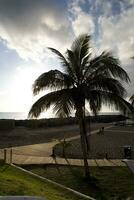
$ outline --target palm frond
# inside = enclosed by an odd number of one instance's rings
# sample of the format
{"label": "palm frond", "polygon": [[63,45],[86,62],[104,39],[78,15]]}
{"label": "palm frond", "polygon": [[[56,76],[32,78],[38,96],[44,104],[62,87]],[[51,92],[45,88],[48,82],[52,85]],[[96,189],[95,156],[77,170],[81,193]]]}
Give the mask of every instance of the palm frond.
{"label": "palm frond", "polygon": [[28,117],[31,118],[35,118],[33,117],[37,118],[40,114],[41,113],[45,110],[49,109],[51,105],[53,105],[58,97],[60,97],[57,95],[59,95],[57,91],[56,92],[52,92],[45,95],[37,100],[32,106],[29,112]]}
{"label": "palm frond", "polygon": [[113,77],[119,79],[128,83],[129,81],[130,83],[130,79],[128,75],[124,69],[120,66],[120,63],[118,59],[113,57],[112,53],[108,52],[103,52],[101,55],[95,58],[90,61],[90,65],[88,66],[86,71],[85,74],[86,77],[91,76],[89,77],[94,77],[100,74],[104,74],[109,77]]}
{"label": "palm frond", "polygon": [[[70,110],[72,106],[70,94],[69,96],[69,91],[68,89],[64,89],[62,90],[61,90],[49,93],[45,95],[35,102],[31,108],[28,115],[29,118],[33,118],[33,117],[37,118],[40,114],[41,113],[45,110],[49,109],[51,107],[49,106],[55,105],[54,110],[55,111],[57,115],[65,112],[65,115],[69,115],[70,114]],[[63,105],[61,104],[64,103]]]}
{"label": "palm frond", "polygon": [[83,58],[88,54],[89,54],[89,45],[90,39],[91,37],[87,34],[82,34],[78,36],[74,41],[71,47],[71,49],[74,53],[77,58],[80,62],[79,64],[80,64]]}
{"label": "palm frond", "polygon": [[[90,53],[89,53],[84,57],[83,57],[81,65],[81,67],[85,73],[85,70],[87,70],[87,68],[89,65],[89,61],[92,54]],[[84,73],[83,72],[83,74],[84,74]]]}
{"label": "palm frond", "polygon": [[44,73],[38,77],[35,81],[33,85],[33,93],[34,95],[38,94],[41,90],[48,89],[56,89],[54,90],[60,89],[67,88],[71,86],[72,85],[72,81],[70,77],[68,75],[57,70],[51,70],[48,72]]}
{"label": "palm frond", "polygon": [[134,95],[132,95],[129,100],[131,103],[133,107],[134,105]]}
{"label": "palm frond", "polygon": [[77,59],[74,54],[73,51],[72,51],[68,49],[67,50],[66,54],[67,52],[67,59],[69,63],[68,72],[68,73],[74,80],[74,82],[78,82],[79,76],[79,68],[77,62],[77,60],[75,59]]}
{"label": "palm frond", "polygon": [[102,104],[101,99],[100,97],[96,91],[97,90],[93,90],[91,91],[88,87],[84,87],[83,89],[85,94],[85,99],[89,104],[90,110],[92,111],[94,115],[98,115],[96,114],[100,111],[101,107],[101,102]]}
{"label": "palm frond", "polygon": [[[84,69],[85,64],[88,62],[90,55],[89,51],[90,47],[89,45],[90,39],[91,37],[87,34],[83,34],[78,37],[76,39],[73,43],[71,47],[71,51],[73,52],[75,60],[75,64],[77,68],[78,73],[79,71],[80,77],[82,74],[82,72]],[[76,72],[76,69],[75,70]]]}
{"label": "palm frond", "polygon": [[95,115],[97,115],[101,108],[102,103],[101,100],[100,96],[96,93],[94,93],[92,92],[90,96],[91,97],[87,97],[89,98],[87,99],[89,103],[90,109],[93,113]]}
{"label": "palm frond", "polygon": [[58,117],[67,117],[71,114],[71,110],[72,111],[74,106],[72,97],[69,89],[67,92],[67,90],[63,92],[60,96],[55,103],[54,108],[53,106],[53,111],[55,112]]}
{"label": "palm frond", "polygon": [[108,78],[104,76],[98,75],[100,76],[97,76],[87,82],[88,87],[90,87],[90,90],[95,89],[105,91],[111,92],[115,94],[116,96],[116,94],[122,97],[125,97],[126,95],[126,91],[122,84],[117,80],[113,78]]}
{"label": "palm frond", "polygon": [[53,52],[53,53],[57,55],[61,62],[61,63],[65,70],[67,69],[65,68],[69,65],[66,59],[61,52],[56,49],[49,47],[47,48]]}
{"label": "palm frond", "polygon": [[90,92],[91,94],[91,96],[97,95],[96,96],[99,100],[100,98],[100,105],[102,105],[102,104],[107,106],[111,108],[115,108],[117,110],[123,111],[123,112],[127,110],[127,111],[131,113],[132,112],[134,111],[134,110],[131,104],[129,103],[120,96],[116,95],[113,93],[105,91],[95,90]]}
{"label": "palm frond", "polygon": [[63,68],[63,69],[65,72],[65,73],[69,74],[70,77],[75,80],[75,76],[71,66],[70,67],[70,62],[69,58],[68,60],[64,57],[66,56],[62,56],[64,55],[62,54],[57,50],[53,48],[49,47],[47,48],[49,49],[54,53],[57,55],[61,62],[61,64]]}
{"label": "palm frond", "polygon": [[88,55],[89,57],[90,54],[89,53],[90,45],[89,47],[91,37],[89,35],[85,35],[85,39],[84,37],[83,41],[81,45],[80,52],[80,64],[82,62],[83,58],[84,58]]}

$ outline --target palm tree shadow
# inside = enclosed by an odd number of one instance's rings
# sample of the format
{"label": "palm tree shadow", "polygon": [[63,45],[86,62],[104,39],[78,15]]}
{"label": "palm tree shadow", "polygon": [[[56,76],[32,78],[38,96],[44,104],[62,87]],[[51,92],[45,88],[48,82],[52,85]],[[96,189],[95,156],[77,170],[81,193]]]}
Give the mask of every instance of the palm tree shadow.
{"label": "palm tree shadow", "polygon": [[55,164],[53,165],[55,165],[57,170],[60,175],[62,174],[59,168],[59,165],[56,159],[56,155],[51,155],[52,158]]}
{"label": "palm tree shadow", "polygon": [[[78,173],[77,170],[74,169],[75,165],[71,165],[68,159],[67,158],[66,156],[65,159],[69,167],[69,169],[73,176],[78,177]],[[75,166],[78,167],[80,166]]]}
{"label": "palm tree shadow", "polygon": [[65,156],[64,158],[67,164],[59,164],[56,159],[56,155],[51,155],[51,156],[54,161],[56,168],[60,175],[62,174],[59,168],[59,166],[63,165],[68,166],[69,166],[69,169],[72,175],[73,174],[75,176],[77,176],[77,172],[73,169],[73,167],[70,163],[67,157]]}

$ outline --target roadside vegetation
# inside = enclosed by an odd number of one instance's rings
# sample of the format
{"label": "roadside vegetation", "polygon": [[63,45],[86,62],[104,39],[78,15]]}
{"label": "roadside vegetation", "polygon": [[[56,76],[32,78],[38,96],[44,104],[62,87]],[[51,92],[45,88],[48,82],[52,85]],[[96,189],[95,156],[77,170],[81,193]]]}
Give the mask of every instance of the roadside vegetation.
{"label": "roadside vegetation", "polygon": [[47,165],[38,166],[32,165],[25,167],[25,168],[35,173],[55,181],[69,187],[74,189],[80,192],[91,196],[97,199],[98,200],[126,200],[129,196],[131,200],[134,199],[134,175],[129,171],[127,167],[90,167],[91,174],[91,178],[88,182],[83,176],[83,171],[82,167],[62,166],[51,165],[45,166]]}
{"label": "roadside vegetation", "polygon": [[[42,119],[38,119],[20,120],[15,120],[15,126],[17,127],[22,126],[28,128],[34,129],[43,128],[48,128],[62,126],[69,125],[73,125],[78,124],[76,119],[74,118],[76,117],[69,117],[65,118],[54,118]],[[89,123],[89,122],[94,123],[106,123],[122,121],[127,119],[128,118],[122,115],[113,113],[113,114],[100,115],[94,116],[86,116],[86,122]],[[6,127],[7,129],[7,125],[6,123]]]}
{"label": "roadside vegetation", "polygon": [[78,197],[80,200],[84,200],[84,199],[77,196],[72,193],[62,189],[44,181],[41,181],[41,180],[37,178],[27,174],[24,172],[20,171],[20,170],[8,165],[6,165],[1,162],[0,163],[0,196],[6,196],[4,195],[11,196],[19,195],[22,196],[27,195],[34,196],[43,197],[47,199],[48,200],[78,200]]}

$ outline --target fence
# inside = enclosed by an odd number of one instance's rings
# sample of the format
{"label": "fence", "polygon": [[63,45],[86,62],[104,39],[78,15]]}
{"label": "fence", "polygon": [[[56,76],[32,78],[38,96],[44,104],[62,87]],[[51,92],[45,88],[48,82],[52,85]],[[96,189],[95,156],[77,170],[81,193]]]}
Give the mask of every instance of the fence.
{"label": "fence", "polygon": [[3,159],[5,163],[7,163],[11,164],[11,163],[23,165],[24,164],[50,164],[55,163],[55,162],[54,158],[47,154],[47,153],[49,153],[44,151],[30,148],[30,150],[32,149],[33,152],[31,152],[27,150],[27,152],[26,152],[22,149],[21,151],[20,147],[16,147],[14,148],[10,148],[0,149],[0,158],[2,161]]}
{"label": "fence", "polygon": [[[83,165],[82,155],[73,157],[73,155],[67,153],[66,152],[65,157],[52,156],[48,155],[46,151],[31,149],[34,151],[32,152],[31,152],[27,150],[27,152],[22,151],[21,149],[13,148],[6,148],[0,150],[0,159],[4,160],[5,163],[9,163],[10,164],[12,163],[20,165],[35,164],[70,164],[75,165],[76,162],[76,165]],[[110,157],[106,158],[104,154],[97,156],[99,155],[95,155],[94,157],[88,159],[92,160],[101,159],[103,160],[105,158],[109,160],[110,159],[123,159],[124,157],[124,156],[123,152],[121,152],[122,157],[120,158],[115,157],[113,152],[113,157]],[[134,154],[132,154],[132,158],[134,158]],[[112,148],[111,151],[112,153]],[[108,155],[109,157],[109,154]]]}
{"label": "fence", "polygon": [[12,148],[8,149],[0,149],[0,158],[2,161],[3,159],[5,163],[12,163],[12,154],[13,156]]}

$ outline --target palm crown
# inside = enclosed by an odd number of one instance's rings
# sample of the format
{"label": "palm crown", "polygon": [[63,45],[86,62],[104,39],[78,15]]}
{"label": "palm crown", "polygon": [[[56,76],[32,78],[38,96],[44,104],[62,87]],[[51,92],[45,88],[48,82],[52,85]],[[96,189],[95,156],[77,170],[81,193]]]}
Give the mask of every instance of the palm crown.
{"label": "palm crown", "polygon": [[90,52],[90,35],[84,34],[78,37],[73,43],[70,50],[67,50],[65,56],[63,55],[57,50],[53,48],[49,48],[52,52],[56,54],[60,60],[63,69],[62,71],[56,70],[52,70],[44,73],[35,80],[33,87],[33,92],[35,96],[42,90],[49,89],[53,90],[53,91],[45,95],[35,102],[32,107],[29,113],[29,117],[38,117],[40,113],[47,109],[52,105],[54,106],[53,109],[57,116],[67,116],[71,113],[72,109],[76,110],[80,107],[85,107],[85,100],[89,103],[91,111],[95,114],[100,110],[103,103],[112,106],[114,105],[117,109],[124,109],[128,108],[128,104],[123,98],[125,94],[125,90],[120,81],[124,80],[125,82],[129,82],[129,78],[127,74],[121,67],[118,59],[113,57],[110,52],[103,52],[97,57],[93,58]]}

